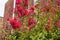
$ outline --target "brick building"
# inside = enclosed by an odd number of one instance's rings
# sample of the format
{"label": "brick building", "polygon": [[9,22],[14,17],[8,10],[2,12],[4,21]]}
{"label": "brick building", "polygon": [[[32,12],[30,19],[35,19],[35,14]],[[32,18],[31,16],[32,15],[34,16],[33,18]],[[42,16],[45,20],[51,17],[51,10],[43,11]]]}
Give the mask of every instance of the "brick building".
{"label": "brick building", "polygon": [[0,27],[4,26],[3,25],[3,17],[0,17]]}
{"label": "brick building", "polygon": [[[6,4],[5,5],[4,17],[4,21],[3,22],[5,27],[7,24],[7,19],[9,15],[10,12],[11,14],[11,10],[13,9],[11,9],[13,6],[14,0],[8,0]],[[10,15],[10,17],[11,17],[11,16]]]}

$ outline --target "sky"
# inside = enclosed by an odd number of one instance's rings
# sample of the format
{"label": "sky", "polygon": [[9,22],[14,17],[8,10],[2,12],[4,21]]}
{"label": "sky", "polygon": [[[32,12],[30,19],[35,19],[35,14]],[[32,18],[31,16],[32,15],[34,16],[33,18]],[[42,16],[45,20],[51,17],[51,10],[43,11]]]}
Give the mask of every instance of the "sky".
{"label": "sky", "polygon": [[[4,16],[5,4],[8,0],[0,0],[0,16],[3,17],[4,17]],[[35,2],[36,0],[33,1]]]}
{"label": "sky", "polygon": [[7,1],[8,0],[0,0],[0,16],[3,17],[4,16],[4,12],[5,4]]}

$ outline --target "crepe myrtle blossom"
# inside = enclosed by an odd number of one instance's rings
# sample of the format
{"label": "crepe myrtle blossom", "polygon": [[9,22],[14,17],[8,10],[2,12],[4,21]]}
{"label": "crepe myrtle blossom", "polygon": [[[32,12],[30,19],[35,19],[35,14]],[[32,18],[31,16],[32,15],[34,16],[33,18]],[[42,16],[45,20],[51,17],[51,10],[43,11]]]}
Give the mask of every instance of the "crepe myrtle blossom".
{"label": "crepe myrtle blossom", "polygon": [[28,9],[24,9],[24,13],[23,11],[24,15],[27,15],[28,17],[29,11]]}
{"label": "crepe myrtle blossom", "polygon": [[28,0],[23,0],[24,4],[27,5],[28,5]]}
{"label": "crepe myrtle blossom", "polygon": [[60,2],[60,0],[56,0],[56,2]]}
{"label": "crepe myrtle blossom", "polygon": [[32,31],[33,29],[34,28],[29,28],[29,31]]}
{"label": "crepe myrtle blossom", "polygon": [[[16,0],[16,2],[17,4],[16,4],[16,8],[17,10],[15,10],[16,13],[20,17],[26,16],[26,15],[29,16],[34,13],[35,5],[30,8],[30,9],[27,9],[25,6],[25,5],[28,5],[28,0]],[[23,4],[20,4],[21,1]],[[24,5],[23,5],[24,4]]]}
{"label": "crepe myrtle blossom", "polygon": [[[23,17],[23,16],[29,16],[34,13],[34,9],[35,9],[36,5],[33,5],[30,9],[25,8],[24,5],[28,5],[28,0],[21,0],[22,1],[16,0],[17,2],[16,2],[16,8],[17,10],[15,10],[16,13],[19,17]],[[36,22],[33,18],[31,19],[30,18],[28,19],[28,25],[30,26],[30,25],[33,25],[37,23]],[[19,28],[20,25],[19,25],[19,22],[17,23],[19,26],[17,28]],[[17,27],[13,26],[14,30]],[[21,2],[23,1],[23,4],[20,5]],[[24,26],[24,29],[26,29],[26,26]],[[20,2],[20,3],[19,3]],[[24,4],[24,5],[23,4]],[[14,22],[15,23],[15,22]]]}
{"label": "crepe myrtle blossom", "polygon": [[23,4],[28,5],[28,0],[16,0],[16,4]]}
{"label": "crepe myrtle blossom", "polygon": [[51,12],[55,13],[56,12],[56,8],[54,7],[52,7],[51,10]]}
{"label": "crepe myrtle blossom", "polygon": [[33,19],[35,18],[29,18],[28,23],[29,26],[34,25],[36,24],[36,20]]}
{"label": "crepe myrtle blossom", "polygon": [[29,9],[33,12],[35,8],[35,6],[33,6]]}
{"label": "crepe myrtle blossom", "polygon": [[40,11],[45,12],[47,12],[47,9],[41,6],[40,5],[40,9],[39,7]]}
{"label": "crepe myrtle blossom", "polygon": [[51,7],[50,3],[46,3],[45,5],[48,12]]}
{"label": "crepe myrtle blossom", "polygon": [[17,10],[19,11],[23,10],[23,6],[20,5],[16,5]]}
{"label": "crepe myrtle blossom", "polygon": [[27,15],[28,16],[34,13],[35,6],[34,8],[33,6],[29,9],[27,9],[19,5],[17,7],[18,11],[17,12],[18,16],[26,16]]}
{"label": "crepe myrtle blossom", "polygon": [[54,24],[53,23],[53,21],[52,20],[48,20],[48,25]]}
{"label": "crepe myrtle blossom", "polygon": [[22,11],[18,11],[17,15],[18,13],[18,16],[22,17],[25,16],[29,16],[29,10],[27,9],[22,10],[24,11],[20,10]]}
{"label": "crepe myrtle blossom", "polygon": [[52,2],[50,1],[52,0],[47,0],[48,3]]}
{"label": "crepe myrtle blossom", "polygon": [[12,19],[11,18],[10,23],[13,29],[19,29],[22,25],[22,23],[17,21],[17,20]]}
{"label": "crepe myrtle blossom", "polygon": [[23,3],[23,0],[16,0],[16,4]]}
{"label": "crepe myrtle blossom", "polygon": [[44,28],[48,31],[51,30],[50,26],[48,26]]}
{"label": "crepe myrtle blossom", "polygon": [[26,30],[27,28],[27,26],[23,26],[23,30]]}
{"label": "crepe myrtle blossom", "polygon": [[58,27],[60,27],[60,21],[57,21],[54,25]]}

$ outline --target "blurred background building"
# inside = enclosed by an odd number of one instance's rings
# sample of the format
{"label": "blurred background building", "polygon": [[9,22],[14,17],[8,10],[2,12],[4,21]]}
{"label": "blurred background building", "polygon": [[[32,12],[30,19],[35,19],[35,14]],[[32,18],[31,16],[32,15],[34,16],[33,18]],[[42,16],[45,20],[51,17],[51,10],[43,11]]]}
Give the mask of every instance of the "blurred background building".
{"label": "blurred background building", "polygon": [[3,17],[0,17],[0,27],[4,26],[3,25]]}
{"label": "blurred background building", "polygon": [[[10,14],[13,6],[14,0],[8,0],[6,4],[5,5],[4,17],[3,23],[5,24],[2,26],[6,26],[7,24],[7,19],[9,15],[9,12]],[[11,17],[11,16],[10,15],[10,17]]]}

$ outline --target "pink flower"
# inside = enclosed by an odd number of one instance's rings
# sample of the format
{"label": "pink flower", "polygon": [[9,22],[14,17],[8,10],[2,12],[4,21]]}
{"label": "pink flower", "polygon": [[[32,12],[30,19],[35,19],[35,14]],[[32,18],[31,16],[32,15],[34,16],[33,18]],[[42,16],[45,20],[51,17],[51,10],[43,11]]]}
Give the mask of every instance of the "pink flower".
{"label": "pink flower", "polygon": [[60,21],[57,21],[55,24],[55,26],[60,27]]}
{"label": "pink flower", "polygon": [[51,1],[51,0],[47,0],[49,4]]}
{"label": "pink flower", "polygon": [[19,22],[16,20],[12,20],[14,19],[10,20],[10,24],[11,24],[13,29],[18,29],[22,26],[21,22]]}
{"label": "pink flower", "polygon": [[40,11],[45,12],[47,12],[47,9],[43,7],[40,6]]}
{"label": "pink flower", "polygon": [[51,25],[53,23],[52,20],[49,20],[48,23],[48,25]]}
{"label": "pink flower", "polygon": [[46,3],[46,6],[47,12],[51,7],[50,3]]}
{"label": "pink flower", "polygon": [[29,28],[29,31],[32,31],[33,29],[34,28]]}
{"label": "pink flower", "polygon": [[19,17],[21,17],[21,13],[18,11],[17,13]]}
{"label": "pink flower", "polygon": [[14,14],[17,14],[17,9],[14,9]]}
{"label": "pink flower", "polygon": [[25,0],[25,5],[28,5],[28,0]]}
{"label": "pink flower", "polygon": [[57,8],[60,8],[60,5],[56,5]]}
{"label": "pink flower", "polygon": [[23,10],[23,7],[18,4],[17,6],[16,4],[16,8],[20,11]]}
{"label": "pink flower", "polygon": [[35,6],[32,6],[30,9],[31,12],[34,12]]}
{"label": "pink flower", "polygon": [[17,18],[18,17],[14,16],[14,20],[17,20]]}
{"label": "pink flower", "polygon": [[28,28],[25,26],[24,25],[23,30],[26,30]]}
{"label": "pink flower", "polygon": [[16,4],[22,3],[24,1],[22,0],[16,0]]}
{"label": "pink flower", "polygon": [[52,13],[56,12],[56,8],[52,7],[51,10],[51,12],[54,12]]}
{"label": "pink flower", "polygon": [[45,28],[47,31],[51,30],[50,26],[48,26]]}
{"label": "pink flower", "polygon": [[5,18],[7,19],[8,22],[10,19],[10,17]]}
{"label": "pink flower", "polygon": [[29,26],[34,25],[36,24],[36,20],[32,19],[34,18],[29,18],[28,23]]}
{"label": "pink flower", "polygon": [[29,13],[28,9],[25,9],[24,11],[24,15],[28,15]]}
{"label": "pink flower", "polygon": [[56,2],[60,2],[60,0],[56,0]]}
{"label": "pink flower", "polygon": [[8,14],[7,18],[6,18],[8,22],[11,18],[10,16],[12,15],[10,14]]}

